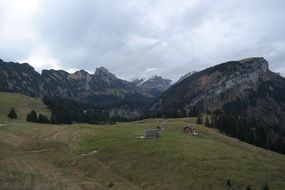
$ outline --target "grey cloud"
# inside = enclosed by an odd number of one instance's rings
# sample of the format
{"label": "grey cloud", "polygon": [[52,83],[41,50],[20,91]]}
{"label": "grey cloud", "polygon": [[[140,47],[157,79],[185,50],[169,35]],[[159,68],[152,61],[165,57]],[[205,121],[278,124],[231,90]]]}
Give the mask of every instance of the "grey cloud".
{"label": "grey cloud", "polygon": [[[137,77],[149,77],[156,74],[175,80],[184,74],[194,70],[200,70],[221,62],[255,56],[263,56],[269,60],[271,69],[285,75],[285,65],[284,61],[285,47],[285,13],[285,2],[281,0],[268,1],[264,0],[234,0],[230,1],[222,0],[213,1],[207,0],[201,1],[195,0],[191,1],[185,0],[178,1],[172,0],[141,1],[137,0],[106,1],[92,0],[40,0],[36,11],[22,21],[20,26],[28,26],[18,31],[15,40],[5,38],[5,30],[13,30],[18,29],[16,24],[11,26],[10,22],[14,22],[17,18],[11,17],[9,10],[8,3],[0,3],[0,19],[1,23],[0,38],[3,43],[0,44],[0,54],[2,58],[19,61],[32,59],[38,53],[37,49],[42,49],[43,60],[56,61],[56,65],[60,68],[68,70],[73,69],[85,69],[93,73],[97,66],[105,66],[118,76],[127,79]],[[31,64],[38,67],[52,67],[53,64],[47,65],[39,65],[36,60],[42,58],[40,54]]]}

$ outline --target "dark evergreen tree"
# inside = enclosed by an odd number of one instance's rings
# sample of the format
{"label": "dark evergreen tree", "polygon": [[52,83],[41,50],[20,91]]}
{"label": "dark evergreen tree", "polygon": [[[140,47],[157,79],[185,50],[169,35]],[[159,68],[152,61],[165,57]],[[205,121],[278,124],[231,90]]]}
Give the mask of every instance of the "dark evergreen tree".
{"label": "dark evergreen tree", "polygon": [[196,117],[198,114],[196,107],[194,107],[196,106],[192,107],[190,113],[189,111],[189,116],[192,117]]}
{"label": "dark evergreen tree", "polygon": [[250,185],[247,185],[246,190],[251,190],[251,189]]}
{"label": "dark evergreen tree", "polygon": [[230,180],[229,178],[226,182],[226,187],[227,189],[231,189],[232,185]]}
{"label": "dark evergreen tree", "polygon": [[39,115],[38,122],[41,123],[50,123],[49,119],[48,118],[48,117],[40,113]]}
{"label": "dark evergreen tree", "polygon": [[9,118],[12,119],[17,119],[17,115],[15,109],[12,107],[9,112],[8,115]]}
{"label": "dark evergreen tree", "polygon": [[261,188],[261,190],[270,190],[269,186],[266,184],[264,184]]}
{"label": "dark evergreen tree", "polygon": [[196,122],[198,124],[203,124],[203,119],[201,114],[198,114]]}
{"label": "dark evergreen tree", "polygon": [[35,110],[32,110],[31,112],[27,114],[26,119],[26,121],[31,122],[38,122],[38,119],[37,114]]}
{"label": "dark evergreen tree", "polygon": [[205,121],[205,126],[210,127],[211,127],[211,126],[208,116],[206,116]]}

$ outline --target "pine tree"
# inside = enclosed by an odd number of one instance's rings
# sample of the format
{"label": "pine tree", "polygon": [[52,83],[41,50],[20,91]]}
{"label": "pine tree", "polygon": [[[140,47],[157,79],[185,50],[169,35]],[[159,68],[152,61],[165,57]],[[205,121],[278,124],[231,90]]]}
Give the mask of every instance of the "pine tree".
{"label": "pine tree", "polygon": [[264,184],[261,188],[261,190],[270,190],[269,186],[266,184]]}
{"label": "pine tree", "polygon": [[38,122],[37,114],[35,110],[32,110],[31,112],[27,114],[26,119],[26,121],[31,122]]}
{"label": "pine tree", "polygon": [[17,119],[17,115],[15,109],[12,107],[9,112],[8,115],[9,118],[12,119]]}
{"label": "pine tree", "polygon": [[208,116],[206,116],[205,123],[205,124],[207,127],[211,127],[211,124],[210,124]]}
{"label": "pine tree", "polygon": [[250,185],[247,185],[246,190],[251,190],[251,189]]}
{"label": "pine tree", "polygon": [[229,178],[226,182],[226,187],[227,189],[231,189],[232,185],[232,184],[231,182]]}
{"label": "pine tree", "polygon": [[201,114],[198,114],[196,122],[198,124],[203,124],[203,119]]}
{"label": "pine tree", "polygon": [[50,123],[49,119],[48,118],[48,117],[40,113],[39,115],[38,122],[41,123]]}

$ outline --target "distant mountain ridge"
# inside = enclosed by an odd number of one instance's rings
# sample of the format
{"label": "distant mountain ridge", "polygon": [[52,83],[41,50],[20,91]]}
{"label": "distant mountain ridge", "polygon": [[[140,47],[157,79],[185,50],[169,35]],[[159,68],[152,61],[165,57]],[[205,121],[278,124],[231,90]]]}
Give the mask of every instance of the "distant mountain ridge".
{"label": "distant mountain ridge", "polygon": [[[129,105],[130,104],[136,108],[138,113],[139,111],[142,116],[142,110],[148,106],[161,92],[165,88],[161,87],[159,93],[151,93],[153,89],[141,88],[130,82],[118,78],[104,67],[96,68],[96,69],[93,75],[83,70],[80,70],[73,73],[69,73],[63,70],[43,70],[40,75],[33,67],[26,63],[21,64],[12,62],[5,62],[0,59],[0,91],[5,92],[12,92],[24,94],[33,97],[56,97],[65,98],[94,105],[103,106],[109,106],[114,105],[114,109],[118,105],[122,105],[124,109],[114,110],[109,114],[113,115],[120,112],[125,115],[129,115],[124,110],[128,110],[125,105]],[[155,77],[158,79],[163,79],[160,77]],[[155,87],[160,87],[157,83]],[[139,115],[137,112],[136,117]]]}
{"label": "distant mountain ridge", "polygon": [[163,92],[168,89],[171,85],[171,82],[173,82],[169,79],[165,79],[159,76],[156,75],[146,80],[144,78],[140,79],[136,79],[131,82],[143,91],[148,93],[155,97],[158,97]]}

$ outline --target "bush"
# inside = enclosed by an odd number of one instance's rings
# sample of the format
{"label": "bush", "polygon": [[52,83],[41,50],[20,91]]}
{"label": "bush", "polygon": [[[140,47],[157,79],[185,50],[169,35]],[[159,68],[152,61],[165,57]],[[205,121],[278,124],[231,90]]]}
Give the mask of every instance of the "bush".
{"label": "bush", "polygon": [[17,119],[17,115],[15,109],[12,107],[9,112],[8,115],[9,118],[12,119]]}

